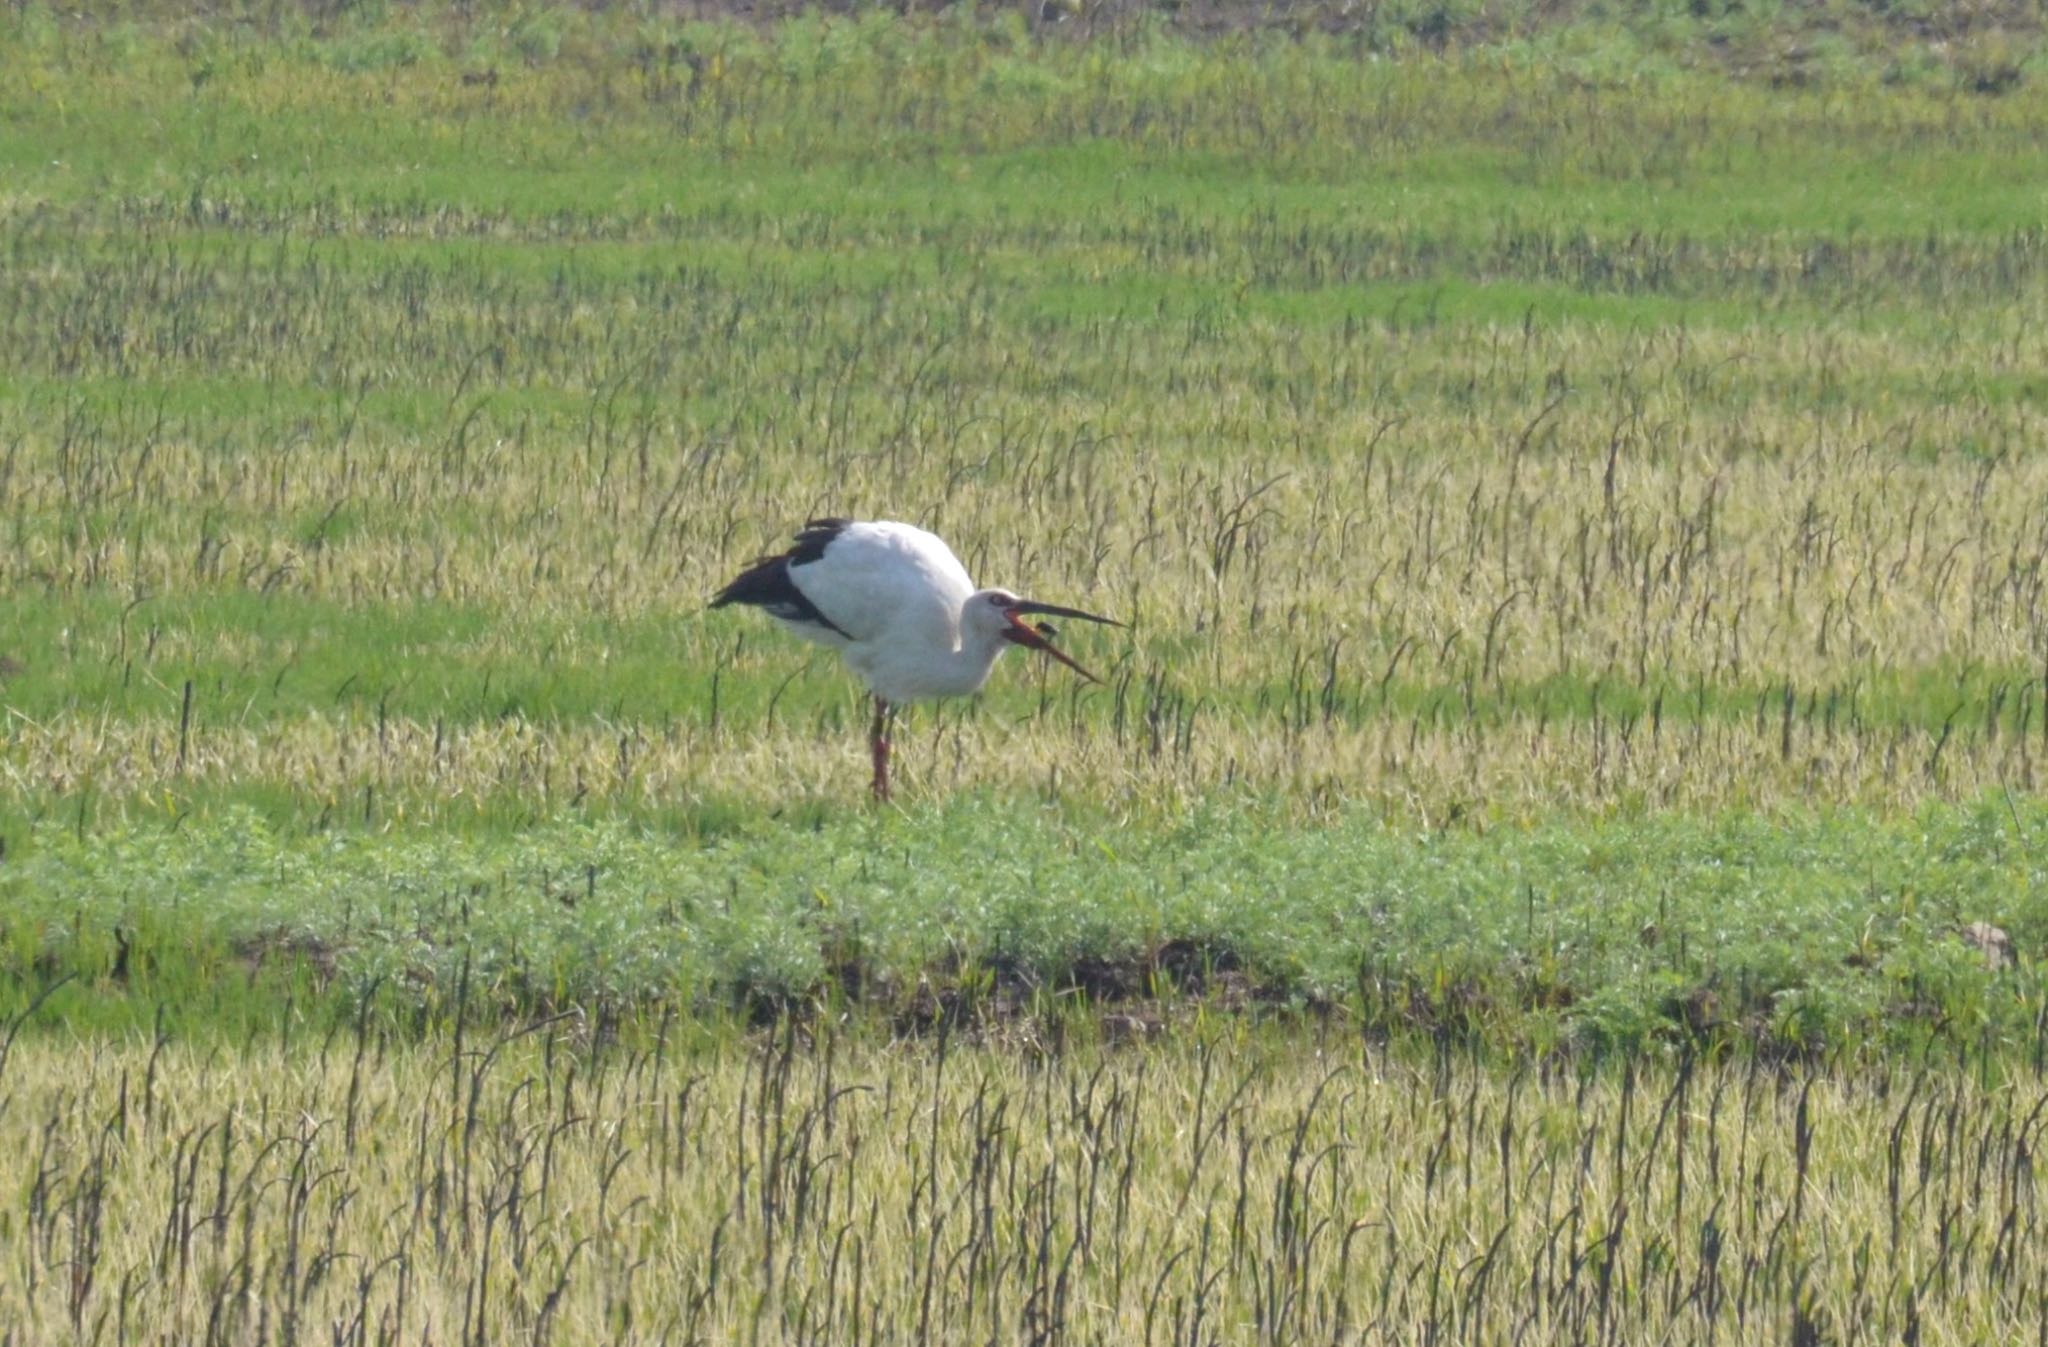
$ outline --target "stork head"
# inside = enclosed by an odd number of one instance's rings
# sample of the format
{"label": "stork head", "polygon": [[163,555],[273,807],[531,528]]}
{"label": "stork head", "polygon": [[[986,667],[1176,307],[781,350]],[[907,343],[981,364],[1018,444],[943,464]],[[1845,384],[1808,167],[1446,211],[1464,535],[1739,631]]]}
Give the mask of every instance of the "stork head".
{"label": "stork head", "polygon": [[1075,618],[1106,625],[1121,626],[1119,622],[1074,608],[1023,599],[1006,589],[981,590],[970,597],[963,615],[963,625],[971,632],[1044,652],[1091,681],[1102,681],[1055,646],[1051,639],[1057,631],[1050,623],[1028,623],[1027,617],[1042,615]]}

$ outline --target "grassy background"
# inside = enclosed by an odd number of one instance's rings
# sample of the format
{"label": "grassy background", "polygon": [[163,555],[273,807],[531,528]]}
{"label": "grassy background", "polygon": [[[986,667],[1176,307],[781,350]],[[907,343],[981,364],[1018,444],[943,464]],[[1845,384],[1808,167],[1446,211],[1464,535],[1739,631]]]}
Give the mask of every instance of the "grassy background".
{"label": "grassy background", "polygon": [[[0,1192],[0,1321],[33,1338],[294,1341],[1332,1340],[2007,1341],[2044,1331],[2035,1164],[2048,1066],[2048,804],[2048,467],[2039,454],[2047,159],[2040,12],[2016,5],[1449,2],[1154,10],[1108,2],[916,15],[444,6],[144,4],[0,14]],[[1131,619],[1074,641],[1102,688],[1012,658],[980,699],[916,711],[899,734],[899,806],[866,804],[860,700],[835,663],[703,597],[812,512],[916,518],[948,535],[978,576]]]}
{"label": "grassy background", "polygon": [[[1381,1024],[1502,1017],[1509,1037],[1635,1044],[1716,1024],[1811,1045],[1923,1022],[2034,1039],[2035,973],[1988,969],[1954,934],[1975,919],[2006,926],[2031,964],[2043,924],[2035,794],[2048,739],[2048,470],[2037,449],[2047,288],[2039,17],[2021,9],[1447,5],[1218,24],[1212,12],[801,16],[767,26],[622,8],[259,8],[191,20],[148,6],[0,18],[0,595],[0,832],[15,1007],[67,972],[102,994],[168,965],[153,995],[200,996],[211,972],[280,940],[322,981],[445,991],[468,950],[520,1004],[653,993],[695,1004],[812,995],[849,967],[914,1010],[916,985],[1122,988],[1186,949],[1293,1002],[1339,1001]],[[1130,618],[1130,632],[1076,637],[1101,689],[1009,660],[981,700],[919,711],[902,732],[903,816],[867,817],[859,703],[842,671],[745,614],[701,612],[703,596],[810,513],[911,517],[944,531],[979,578]],[[445,919],[473,875],[496,925]],[[598,900],[566,905],[557,876],[584,874]]]}

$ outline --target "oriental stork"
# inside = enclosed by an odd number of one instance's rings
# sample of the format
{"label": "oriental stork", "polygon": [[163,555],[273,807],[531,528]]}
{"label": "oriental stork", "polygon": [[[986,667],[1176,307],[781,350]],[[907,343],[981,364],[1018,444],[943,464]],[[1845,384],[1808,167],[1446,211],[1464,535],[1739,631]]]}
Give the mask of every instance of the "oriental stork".
{"label": "oriental stork", "polygon": [[870,733],[875,798],[889,799],[889,729],[895,707],[903,702],[971,694],[984,685],[995,660],[1009,643],[1044,652],[1093,682],[1101,680],[1052,644],[1053,627],[1023,620],[1038,615],[1069,617],[1115,626],[1124,624],[1074,608],[1027,600],[1004,588],[977,589],[951,548],[934,534],[906,523],[825,518],[809,521],[788,551],[759,558],[711,599],[710,608],[742,604],[761,608],[796,635],[837,650],[874,696],[874,716]]}

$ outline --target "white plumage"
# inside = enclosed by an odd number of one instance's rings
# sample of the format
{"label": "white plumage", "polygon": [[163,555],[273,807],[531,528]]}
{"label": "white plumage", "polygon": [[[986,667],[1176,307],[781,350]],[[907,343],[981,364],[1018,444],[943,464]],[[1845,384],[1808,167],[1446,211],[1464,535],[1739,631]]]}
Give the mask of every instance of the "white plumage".
{"label": "white plumage", "polygon": [[835,518],[810,521],[789,551],[761,558],[718,593],[711,607],[739,603],[763,608],[794,634],[838,650],[877,700],[871,739],[875,768],[874,793],[888,798],[888,720],[898,702],[971,694],[983,685],[998,655],[1010,643],[1041,650],[1092,680],[1094,676],[1051,644],[1051,627],[1024,622],[1025,615],[1060,615],[1118,626],[1111,620],[1076,609],[1028,601],[1004,589],[978,589],[944,540],[921,528],[894,521],[853,521]]}

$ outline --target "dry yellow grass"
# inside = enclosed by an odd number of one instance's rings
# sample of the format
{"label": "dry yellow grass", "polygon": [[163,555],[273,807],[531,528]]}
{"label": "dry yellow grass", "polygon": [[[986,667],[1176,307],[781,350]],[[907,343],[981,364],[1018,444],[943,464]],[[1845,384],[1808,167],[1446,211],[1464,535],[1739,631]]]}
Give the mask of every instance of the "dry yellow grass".
{"label": "dry yellow grass", "polygon": [[1656,1066],[1630,1077],[1491,1073],[1452,1061],[1384,1059],[1332,1040],[1326,1053],[1200,1032],[1148,1051],[1071,1044],[1046,1056],[953,1043],[596,1047],[569,1020],[515,1037],[208,1046],[23,1037],[5,1066],[0,1189],[10,1193],[0,1311],[19,1339],[445,1342],[1471,1341],[2013,1341],[2041,1330],[2048,1300],[2032,1162],[2044,1100],[2037,1080],[1988,1087],[1939,1069],[1809,1081],[1747,1066]]}
{"label": "dry yellow grass", "polygon": [[[1524,715],[1461,726],[1456,700],[1351,726],[1275,729],[1227,708],[1165,713],[1156,745],[1138,692],[1123,741],[1101,723],[1114,692],[1083,693],[1077,725],[1069,691],[1057,691],[1041,714],[915,711],[899,731],[902,782],[912,799],[973,789],[1081,798],[1118,808],[1178,808],[1221,789],[1282,795],[1307,814],[1364,799],[1424,824],[1525,821],[1561,810],[1772,808],[1793,800],[1905,810],[1931,798],[1966,798],[2037,787],[2044,748],[2033,735],[1986,735],[1977,723],[1945,742],[1940,729],[1826,730],[1800,716],[1787,739],[1781,698],[1761,699],[1752,716],[1654,728],[1646,714],[1597,721]],[[176,720],[138,723],[66,717],[47,725],[16,722],[0,779],[23,798],[88,794],[142,816],[180,814],[194,795],[253,781],[287,783],[311,807],[378,823],[446,821],[591,804],[658,810],[710,799],[790,806],[855,800],[867,760],[853,690],[810,722],[769,731],[533,724],[522,720],[452,728],[408,718],[314,716],[195,734],[180,767]],[[812,662],[813,678],[843,677],[823,661]]]}

